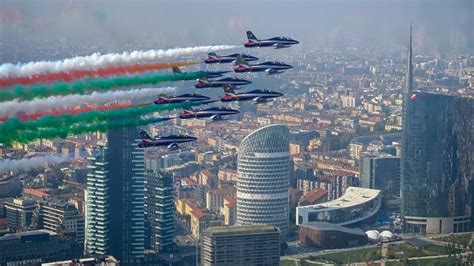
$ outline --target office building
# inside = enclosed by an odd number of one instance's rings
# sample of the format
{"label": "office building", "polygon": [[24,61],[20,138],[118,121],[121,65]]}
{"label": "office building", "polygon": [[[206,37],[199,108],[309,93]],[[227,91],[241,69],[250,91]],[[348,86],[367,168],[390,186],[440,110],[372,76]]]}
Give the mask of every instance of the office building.
{"label": "office building", "polygon": [[401,211],[404,231],[425,234],[436,234],[468,231],[472,225],[473,214],[472,207],[474,192],[474,178],[473,174],[474,160],[473,152],[474,134],[474,98],[467,96],[460,96],[418,91],[413,89],[413,73],[411,39],[411,32],[410,39],[407,81],[407,85],[404,95],[402,155],[401,160]]}
{"label": "office building", "polygon": [[172,175],[155,170],[147,170],[145,173],[145,197],[144,201],[145,207],[145,231],[146,239],[145,248],[157,251],[169,252],[172,249],[174,233],[174,218],[173,186]]}
{"label": "office building", "polygon": [[203,235],[201,250],[201,265],[205,266],[218,265],[279,265],[280,255],[280,234],[279,229],[273,226],[265,225],[247,225],[243,226],[219,227],[208,228]]}
{"label": "office building", "polygon": [[31,224],[32,220],[33,213],[36,207],[34,201],[27,199],[20,198],[16,198],[8,201],[4,202],[4,206],[6,211],[6,217],[8,221],[8,227],[11,232],[16,232],[27,231]]}
{"label": "office building", "polygon": [[37,229],[44,229],[62,236],[75,240],[81,247],[84,243],[85,233],[84,218],[73,204],[60,200],[43,200],[38,202],[37,207],[33,213],[32,226]]}
{"label": "office building", "polygon": [[288,230],[289,201],[288,193],[290,178],[289,130],[286,126],[280,125],[270,125],[259,129],[253,132],[244,138],[241,143],[238,157],[237,168],[238,175],[237,190],[237,225],[254,224],[266,224],[278,227],[283,232]]}
{"label": "office building", "polygon": [[400,158],[385,153],[375,152],[364,152],[362,156],[360,164],[360,187],[377,189],[382,191],[382,202],[384,206],[400,206],[397,204],[400,196]]}
{"label": "office building", "polygon": [[46,262],[76,258],[77,258],[81,255],[82,251],[75,241],[61,238],[57,234],[44,230],[37,230],[33,231],[10,234],[0,237],[0,265],[37,265]]}
{"label": "office building", "polygon": [[97,147],[89,159],[90,172],[87,177],[86,210],[86,250],[89,255],[111,255],[120,260],[122,265],[135,265],[140,262],[144,255],[145,233],[144,202],[144,150],[138,147],[138,130],[134,128],[108,130],[106,147]]}

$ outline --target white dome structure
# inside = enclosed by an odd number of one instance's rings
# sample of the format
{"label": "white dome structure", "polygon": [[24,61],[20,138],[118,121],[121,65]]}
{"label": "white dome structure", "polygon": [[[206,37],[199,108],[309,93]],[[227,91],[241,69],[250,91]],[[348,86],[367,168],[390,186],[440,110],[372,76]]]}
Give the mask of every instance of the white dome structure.
{"label": "white dome structure", "polygon": [[366,231],[366,235],[367,235],[369,241],[375,242],[379,242],[381,238],[380,237],[380,233],[376,230],[368,230],[370,231]]}
{"label": "white dome structure", "polygon": [[288,127],[282,125],[270,125],[261,128],[253,132],[243,139],[240,145],[237,166],[237,225],[254,224],[269,224],[277,227],[283,232],[288,231],[288,218],[289,214],[288,195],[290,176],[289,131]]}
{"label": "white dome structure", "polygon": [[392,241],[394,238],[394,236],[392,232],[387,230],[384,231],[380,233],[380,238],[384,241]]}

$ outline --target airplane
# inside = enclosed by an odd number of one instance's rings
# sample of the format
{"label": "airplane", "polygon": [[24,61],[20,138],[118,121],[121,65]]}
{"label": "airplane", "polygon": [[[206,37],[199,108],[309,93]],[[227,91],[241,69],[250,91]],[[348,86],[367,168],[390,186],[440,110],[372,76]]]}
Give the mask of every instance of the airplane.
{"label": "airplane", "polygon": [[299,43],[300,42],[287,37],[275,37],[268,39],[264,39],[258,40],[255,36],[251,31],[247,31],[246,34],[247,34],[248,42],[247,42],[243,45],[248,48],[257,47],[273,47],[276,49],[287,48]]}
{"label": "airplane", "polygon": [[204,102],[210,100],[210,97],[205,96],[200,94],[196,94],[192,93],[194,94],[183,94],[181,95],[168,97],[167,95],[163,94],[159,95],[158,99],[154,100],[154,104],[163,104],[178,103],[199,102]]}
{"label": "airplane", "polygon": [[229,77],[225,78],[224,78],[217,80],[209,80],[205,78],[198,79],[194,86],[197,88],[204,88],[219,87],[223,87],[224,85],[228,85],[237,86],[250,84],[253,82],[244,79]]}
{"label": "airplane", "polygon": [[205,63],[209,64],[218,63],[231,63],[235,61],[239,55],[247,61],[255,61],[259,59],[256,57],[245,54],[236,54],[238,53],[227,55],[218,56],[215,52],[210,52],[207,59],[205,59]]}
{"label": "airplane", "polygon": [[191,136],[181,135],[159,136],[155,136],[153,139],[146,131],[142,130],[141,129],[140,134],[142,141],[137,145],[141,148],[143,148],[165,146],[170,150],[174,150],[178,148],[178,144],[181,143],[191,142],[197,140],[197,138]]}
{"label": "airplane", "polygon": [[274,98],[280,97],[284,95],[281,93],[269,90],[258,90],[260,89],[250,91],[248,92],[241,93],[237,93],[229,86],[225,86],[224,89],[225,94],[221,99],[222,102],[241,101],[248,101],[253,100],[256,104],[269,102]]}
{"label": "airplane", "polygon": [[273,61],[267,61],[262,63],[251,65],[244,59],[242,57],[238,57],[236,61],[236,65],[234,66],[234,70],[236,73],[253,72],[264,72],[268,75],[277,74],[283,73],[282,69],[283,70],[294,68],[292,66],[281,62]]}
{"label": "airplane", "polygon": [[[221,77],[226,73],[232,72],[230,71],[200,71],[204,73],[203,76],[207,78],[216,78]],[[183,73],[178,67],[174,66],[175,67],[172,67],[173,72],[175,75],[179,74],[183,74]],[[194,78],[190,78],[186,80],[191,80]]]}
{"label": "airplane", "polygon": [[179,115],[180,119],[202,118],[210,118],[211,121],[219,121],[224,120],[222,116],[226,116],[235,114],[240,113],[240,111],[228,108],[220,107],[213,107],[205,109],[186,110],[180,114]]}

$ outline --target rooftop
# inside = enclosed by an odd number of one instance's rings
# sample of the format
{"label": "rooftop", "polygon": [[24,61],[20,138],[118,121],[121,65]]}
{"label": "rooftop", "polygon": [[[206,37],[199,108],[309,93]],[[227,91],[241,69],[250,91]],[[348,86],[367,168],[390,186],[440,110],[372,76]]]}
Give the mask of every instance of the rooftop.
{"label": "rooftop", "polygon": [[374,199],[381,194],[381,190],[365,188],[353,187],[348,187],[345,192],[343,196],[334,200],[327,202],[308,206],[298,207],[300,209],[328,209],[347,208],[356,206],[370,201]]}
{"label": "rooftop", "polygon": [[224,226],[210,227],[206,230],[205,234],[207,235],[224,234],[230,235],[245,234],[255,234],[266,233],[279,232],[279,228],[269,225],[245,225],[241,226]]}

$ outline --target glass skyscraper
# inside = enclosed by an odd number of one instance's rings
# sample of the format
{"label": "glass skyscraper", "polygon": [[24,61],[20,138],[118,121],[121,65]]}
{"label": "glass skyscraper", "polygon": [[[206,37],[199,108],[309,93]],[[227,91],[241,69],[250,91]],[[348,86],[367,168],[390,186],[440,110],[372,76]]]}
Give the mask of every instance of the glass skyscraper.
{"label": "glass skyscraper", "polygon": [[411,32],[410,28],[410,42],[408,52],[408,61],[407,84],[404,94],[403,113],[403,128],[401,166],[401,212],[404,223],[404,231],[425,234],[435,234],[468,231],[473,220],[472,207],[474,192],[474,148],[473,144],[474,132],[474,101],[473,97],[415,91],[413,87],[413,66],[412,61]]}
{"label": "glass skyscraper", "polygon": [[122,265],[135,265],[140,262],[144,255],[145,232],[144,203],[144,150],[137,146],[138,132],[136,128],[109,129],[107,147],[97,147],[89,159],[90,172],[87,177],[86,208],[86,253],[93,255],[112,255],[120,260]]}
{"label": "glass skyscraper", "polygon": [[237,173],[238,177],[237,184],[237,225],[254,224],[266,224],[276,226],[283,232],[288,230],[288,220],[289,210],[288,193],[290,178],[289,129],[285,126],[281,125],[271,125],[261,128],[253,132],[243,139],[240,145],[238,158]]}
{"label": "glass skyscraper", "polygon": [[173,179],[171,174],[162,172],[157,170],[146,170],[145,177],[145,209],[146,241],[146,247],[161,252],[171,252],[173,247],[174,227],[174,221],[173,217],[175,208],[173,198]]}

